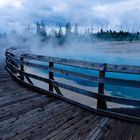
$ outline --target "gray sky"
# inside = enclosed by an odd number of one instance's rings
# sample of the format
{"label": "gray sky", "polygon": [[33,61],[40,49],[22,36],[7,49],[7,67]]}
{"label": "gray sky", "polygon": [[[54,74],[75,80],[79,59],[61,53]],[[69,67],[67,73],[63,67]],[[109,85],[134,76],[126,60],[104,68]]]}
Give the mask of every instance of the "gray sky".
{"label": "gray sky", "polygon": [[65,20],[71,19],[72,23],[77,23],[82,26],[92,26],[94,27],[107,29],[109,28],[116,29],[121,28],[125,30],[129,30],[132,31],[133,27],[134,26],[135,26],[134,30],[138,30],[140,27],[140,0],[0,0],[0,32],[10,28],[15,28],[15,25],[18,30],[21,26],[34,23],[39,20],[43,19],[50,26],[56,26],[65,25],[63,24],[67,21]]}

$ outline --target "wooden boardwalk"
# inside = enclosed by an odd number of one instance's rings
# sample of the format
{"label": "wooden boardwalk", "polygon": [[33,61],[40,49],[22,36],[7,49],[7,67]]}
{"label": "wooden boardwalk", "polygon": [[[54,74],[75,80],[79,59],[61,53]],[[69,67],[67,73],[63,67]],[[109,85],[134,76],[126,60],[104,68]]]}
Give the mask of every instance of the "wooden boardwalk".
{"label": "wooden boardwalk", "polygon": [[23,87],[13,80],[6,70],[1,67],[0,74],[0,140],[5,140],[7,139],[20,140],[24,139],[31,140],[88,140],[100,139],[105,140],[140,140],[140,125],[122,121],[114,119],[107,117],[97,115],[68,103],[57,99],[57,98],[45,95],[41,95],[38,93],[24,87]]}

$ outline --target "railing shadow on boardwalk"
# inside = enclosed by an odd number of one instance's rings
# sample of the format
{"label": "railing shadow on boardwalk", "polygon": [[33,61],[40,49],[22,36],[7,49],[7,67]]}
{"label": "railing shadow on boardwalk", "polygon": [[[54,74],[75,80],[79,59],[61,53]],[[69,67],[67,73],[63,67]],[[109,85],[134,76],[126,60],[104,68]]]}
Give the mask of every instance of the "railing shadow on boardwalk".
{"label": "railing shadow on boardwalk", "polygon": [[[139,110],[140,106],[140,100],[129,99],[122,97],[117,97],[109,95],[105,95],[104,92],[105,88],[105,84],[107,84],[123,86],[131,87],[140,88],[140,81],[114,78],[109,78],[105,76],[106,72],[120,73],[133,74],[139,75],[140,73],[140,66],[120,65],[107,64],[87,62],[83,61],[67,59],[37,55],[28,53],[26,49],[22,49],[10,48],[6,50],[6,68],[10,73],[18,82],[36,90],[40,91],[44,93],[49,94],[56,97],[73,104],[89,110],[98,114],[108,116],[119,119],[121,119],[138,123],[140,123],[140,117],[134,115],[134,114],[130,112],[134,110],[137,112]],[[55,73],[59,73],[68,76],[79,77],[77,78],[85,79],[91,82],[94,82],[98,84],[98,93],[92,92],[88,90],[82,89],[81,88],[60,82],[56,81],[54,75]],[[66,98],[60,89],[61,88],[93,98],[97,100],[97,104],[96,108],[93,108],[89,106],[82,104],[71,99]],[[99,76],[94,76],[87,73],[86,74],[69,70],[66,70],[62,68],[57,68],[56,69],[55,64],[59,64],[59,65],[75,67],[83,69],[87,69],[94,70],[99,72]],[[38,76],[37,74],[33,74],[25,70],[26,66],[41,70],[48,70],[48,78],[44,78],[43,76]],[[111,109],[108,108],[107,104],[108,102],[120,104],[123,105],[132,106],[136,109],[125,109],[127,110],[121,109],[123,110],[116,109],[116,113],[115,110]],[[31,80],[34,79],[46,83],[50,86],[48,90],[38,87],[35,86],[33,81]],[[127,111],[129,114],[124,113]],[[43,62],[41,63],[36,63],[38,62]],[[44,66],[44,63],[48,63],[46,64]]]}

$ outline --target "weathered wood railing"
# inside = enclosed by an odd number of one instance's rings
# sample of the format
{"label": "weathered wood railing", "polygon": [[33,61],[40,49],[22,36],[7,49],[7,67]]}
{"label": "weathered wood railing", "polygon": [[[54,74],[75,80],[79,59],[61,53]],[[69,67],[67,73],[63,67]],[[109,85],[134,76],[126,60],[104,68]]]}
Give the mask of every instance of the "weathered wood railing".
{"label": "weathered wood railing", "polygon": [[[117,113],[112,111],[108,109],[107,104],[107,102],[109,102],[121,104],[131,106],[133,106],[137,108],[140,108],[140,100],[134,100],[120,97],[110,96],[104,94],[104,84],[110,84],[122,86],[126,86],[131,87],[140,88],[140,81],[132,80],[126,80],[122,79],[112,78],[105,77],[105,73],[108,72],[113,72],[131,74],[140,74],[140,66],[118,65],[108,64],[94,63],[76,60],[65,59],[45,56],[30,54],[25,53],[22,49],[16,49],[10,48],[12,49],[7,49],[6,54],[6,69],[20,82],[30,87],[52,95],[79,106],[87,109],[96,113],[109,116],[127,120],[140,123],[140,118],[134,116],[128,115],[121,113]],[[98,93],[93,92],[60,82],[54,80],[54,73],[58,73],[62,74],[66,76],[72,76],[88,80],[92,82],[94,82],[98,84]],[[80,103],[67,98],[63,95],[59,88],[63,88],[67,90],[75,92],[97,99],[97,107],[98,108],[94,109],[86,105],[84,105]],[[82,69],[88,69],[92,70],[99,71],[99,76],[95,76],[78,72],[62,69],[64,68],[56,68],[54,65],[56,64],[63,65],[81,68]],[[27,71],[24,70],[25,66],[27,66],[38,69],[44,70],[48,70],[49,74],[48,78],[46,78],[39,76],[35,74],[32,74]],[[35,79],[49,84],[49,90],[43,89],[35,86],[33,83],[32,79]],[[34,61],[46,62],[49,65],[45,65],[40,63],[35,63]],[[54,88],[56,92],[55,94],[54,92]]]}

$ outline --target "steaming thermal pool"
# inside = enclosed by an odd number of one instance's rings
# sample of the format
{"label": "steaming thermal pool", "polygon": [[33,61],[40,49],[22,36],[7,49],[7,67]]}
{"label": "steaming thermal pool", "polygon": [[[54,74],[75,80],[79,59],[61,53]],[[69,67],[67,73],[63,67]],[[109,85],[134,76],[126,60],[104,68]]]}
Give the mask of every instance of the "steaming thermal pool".
{"label": "steaming thermal pool", "polygon": [[[56,47],[48,46],[45,48],[35,48],[39,50],[31,50],[35,53],[37,52],[42,55],[53,56],[63,58],[68,58],[93,62],[103,63],[116,64],[121,64],[136,65],[140,66],[140,42],[133,42],[133,43],[117,41],[118,42],[97,42],[93,44],[82,44],[78,43],[73,45],[68,45],[61,47]],[[121,96],[129,98],[138,99],[140,99],[140,89],[120,86],[108,85],[106,83],[105,87],[106,91],[110,94],[117,96]],[[77,84],[79,84],[86,87],[96,87],[98,86],[94,83],[76,78],[69,77],[63,76],[59,74],[57,74],[54,76],[61,78],[74,81]],[[106,76],[109,77],[119,78],[126,79],[140,80],[140,75],[125,74],[115,73],[107,73]],[[77,71],[84,73],[89,73],[92,75],[96,75],[99,73],[98,72],[87,70],[85,70],[77,68],[67,67],[56,65],[56,67],[60,67],[68,70]],[[44,73],[46,73],[45,70]]]}

